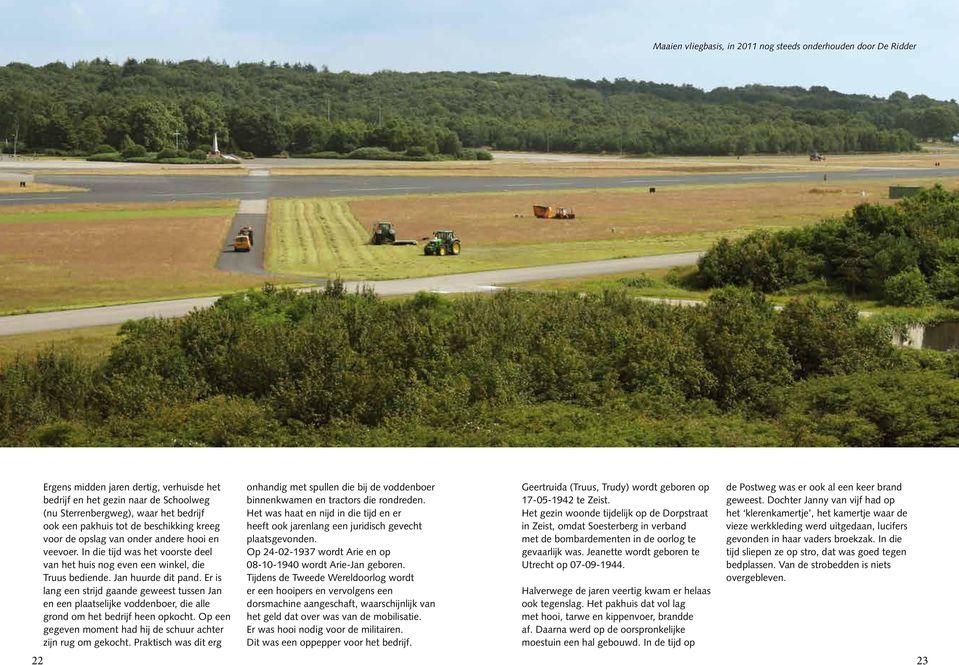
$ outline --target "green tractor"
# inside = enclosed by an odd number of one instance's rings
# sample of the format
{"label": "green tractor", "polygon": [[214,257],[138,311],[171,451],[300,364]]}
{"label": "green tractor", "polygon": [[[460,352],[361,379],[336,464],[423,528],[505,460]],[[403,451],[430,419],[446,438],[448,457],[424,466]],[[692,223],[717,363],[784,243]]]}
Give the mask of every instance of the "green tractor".
{"label": "green tractor", "polygon": [[394,231],[391,223],[384,221],[379,221],[374,224],[372,229],[371,244],[375,245],[392,244],[396,241],[395,231]]}
{"label": "green tractor", "polygon": [[461,246],[460,241],[452,230],[439,230],[434,232],[432,238],[428,241],[424,247],[424,255],[433,256],[459,255]]}

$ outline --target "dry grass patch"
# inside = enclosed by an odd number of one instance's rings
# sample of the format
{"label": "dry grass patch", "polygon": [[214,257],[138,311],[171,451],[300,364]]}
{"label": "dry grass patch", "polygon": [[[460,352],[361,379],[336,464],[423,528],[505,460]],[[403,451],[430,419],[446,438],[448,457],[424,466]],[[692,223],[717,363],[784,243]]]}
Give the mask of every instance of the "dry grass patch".
{"label": "dry grass patch", "polygon": [[[619,239],[634,239],[662,235],[709,233],[762,226],[792,226],[817,221],[826,216],[841,214],[863,200],[862,191],[867,191],[866,200],[881,201],[888,191],[871,183],[857,183],[826,195],[805,183],[792,185],[761,185],[714,187],[679,187],[661,188],[654,194],[637,190],[604,190],[552,192],[523,192],[496,194],[360,199],[349,202],[353,213],[364,227],[379,219],[388,219],[396,225],[400,236],[420,238],[439,228],[453,228],[464,239],[464,246],[533,243],[559,243]],[[578,217],[573,220],[544,220],[533,217],[532,206],[535,202],[572,207]]]}
{"label": "dry grass patch", "polygon": [[260,284],[263,278],[224,273],[215,269],[214,264],[225,243],[224,239],[235,210],[233,205],[216,208],[205,202],[201,208],[184,207],[93,210],[81,206],[52,210],[48,207],[32,213],[21,210],[0,212],[0,312],[6,313],[214,294]]}
{"label": "dry grass patch", "polygon": [[76,192],[89,191],[83,188],[68,186],[34,182],[26,182],[26,187],[21,187],[18,181],[12,181],[0,180],[0,194],[29,194],[59,192]]}

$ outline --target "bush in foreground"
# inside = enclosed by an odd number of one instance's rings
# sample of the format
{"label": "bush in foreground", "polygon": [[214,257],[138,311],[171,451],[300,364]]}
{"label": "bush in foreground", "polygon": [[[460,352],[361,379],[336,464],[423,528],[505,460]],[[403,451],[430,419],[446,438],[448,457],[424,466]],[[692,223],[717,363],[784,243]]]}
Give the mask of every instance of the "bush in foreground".
{"label": "bush in foreground", "polygon": [[[70,445],[112,442],[146,445],[598,445],[714,445],[794,443],[805,445],[891,445],[954,441],[948,420],[959,422],[955,365],[928,354],[906,354],[892,348],[887,332],[860,321],[847,306],[802,302],[777,314],[757,292],[723,289],[703,308],[677,308],[640,302],[618,291],[585,297],[504,292],[491,297],[448,300],[426,293],[404,301],[383,301],[368,293],[349,295],[335,284],[324,293],[301,294],[273,288],[221,298],[215,306],[180,319],[130,322],[108,358],[92,366],[53,351],[0,368],[0,440],[15,444]],[[897,399],[922,418],[893,418]],[[835,423],[847,415],[858,425],[846,432]],[[898,393],[915,389],[925,376],[929,387],[909,397]]]}

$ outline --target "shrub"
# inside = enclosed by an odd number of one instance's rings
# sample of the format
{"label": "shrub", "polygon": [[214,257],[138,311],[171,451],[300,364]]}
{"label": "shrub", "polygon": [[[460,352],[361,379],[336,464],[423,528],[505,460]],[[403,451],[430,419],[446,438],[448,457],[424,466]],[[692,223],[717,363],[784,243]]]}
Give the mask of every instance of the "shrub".
{"label": "shrub", "polygon": [[123,149],[121,154],[124,159],[139,158],[145,157],[147,155],[147,151],[144,146],[137,144],[133,144]]}
{"label": "shrub", "polygon": [[839,374],[862,370],[879,369],[890,365],[893,360],[894,352],[889,333],[884,327],[863,322],[854,306],[846,300],[824,305],[815,299],[802,299],[789,302],[776,318],[776,335],[786,346],[795,364],[797,378],[805,378],[818,374]]}
{"label": "shrub", "polygon": [[93,154],[101,154],[118,152],[116,148],[108,144],[98,144],[94,150],[93,149]]}
{"label": "shrub", "polygon": [[304,157],[318,159],[340,159],[345,157],[342,154],[334,151],[321,151],[319,152],[309,153],[301,156]]}
{"label": "shrub", "polygon": [[188,157],[194,160],[202,161],[206,160],[207,156],[206,152],[200,149],[196,149],[188,153]]}
{"label": "shrub", "polygon": [[767,293],[777,291],[789,286],[809,281],[815,274],[813,257],[793,245],[793,237],[783,233],[772,233],[762,230],[752,233],[737,242],[723,238],[703,255],[698,262],[700,277],[706,287],[737,286],[748,286]]}
{"label": "shrub", "polygon": [[[959,382],[939,372],[894,370],[820,378],[799,384],[790,393],[787,423],[792,431],[809,431],[833,438],[834,444],[866,446],[920,446],[959,445]],[[805,441],[797,439],[796,444],[805,445]]]}
{"label": "shrub", "polygon": [[634,277],[625,277],[618,280],[621,284],[630,288],[648,288],[659,285],[659,281],[645,274],[641,274],[640,276]]}
{"label": "shrub", "polygon": [[87,157],[87,161],[106,162],[118,162],[122,159],[120,154],[116,152],[109,153],[105,153],[92,155]]}
{"label": "shrub", "polygon": [[411,146],[406,149],[405,154],[411,157],[421,157],[426,156],[430,153],[425,146]]}
{"label": "shrub", "polygon": [[921,272],[918,267],[912,267],[886,279],[883,285],[883,297],[887,303],[900,306],[919,306],[929,303],[931,299],[929,288]]}
{"label": "shrub", "polygon": [[347,154],[347,158],[354,159],[391,160],[396,158],[399,153],[394,153],[385,148],[379,147],[360,147]]}
{"label": "shrub", "polygon": [[157,159],[168,159],[175,158],[179,156],[176,150],[171,148],[164,148],[157,153]]}
{"label": "shrub", "polygon": [[932,276],[929,283],[930,290],[937,299],[946,300],[959,296],[959,270],[954,266],[947,266],[938,269]]}
{"label": "shrub", "polygon": [[482,161],[492,161],[494,157],[492,153],[486,150],[478,149],[476,152],[476,159]]}
{"label": "shrub", "polygon": [[728,408],[742,406],[752,410],[771,412],[780,407],[781,389],[792,382],[795,365],[785,345],[775,334],[775,316],[773,308],[759,293],[740,289],[724,288],[713,294],[700,313],[696,328],[696,337],[704,356],[707,367],[716,380],[712,395],[720,405]]}

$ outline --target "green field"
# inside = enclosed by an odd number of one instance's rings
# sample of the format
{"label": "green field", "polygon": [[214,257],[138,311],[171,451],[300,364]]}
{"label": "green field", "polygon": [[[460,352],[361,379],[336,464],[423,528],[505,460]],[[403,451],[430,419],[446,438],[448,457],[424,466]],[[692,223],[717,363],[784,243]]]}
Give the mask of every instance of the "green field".
{"label": "green field", "polygon": [[19,223],[87,222],[92,221],[170,218],[185,219],[216,216],[230,213],[236,208],[234,203],[224,203],[219,205],[211,205],[207,204],[202,207],[186,207],[140,208],[134,204],[118,209],[105,207],[89,209],[87,205],[82,209],[69,209],[48,208],[42,212],[35,210],[28,211],[0,212],[0,224]]}
{"label": "green field", "polygon": [[670,234],[655,234],[642,237],[527,244],[464,244],[463,255],[443,258],[424,256],[421,246],[370,246],[368,230],[354,217],[347,199],[284,199],[271,202],[266,263],[267,270],[280,274],[334,277],[359,280],[397,279],[510,268],[705,250],[721,237],[738,237],[752,229]]}

